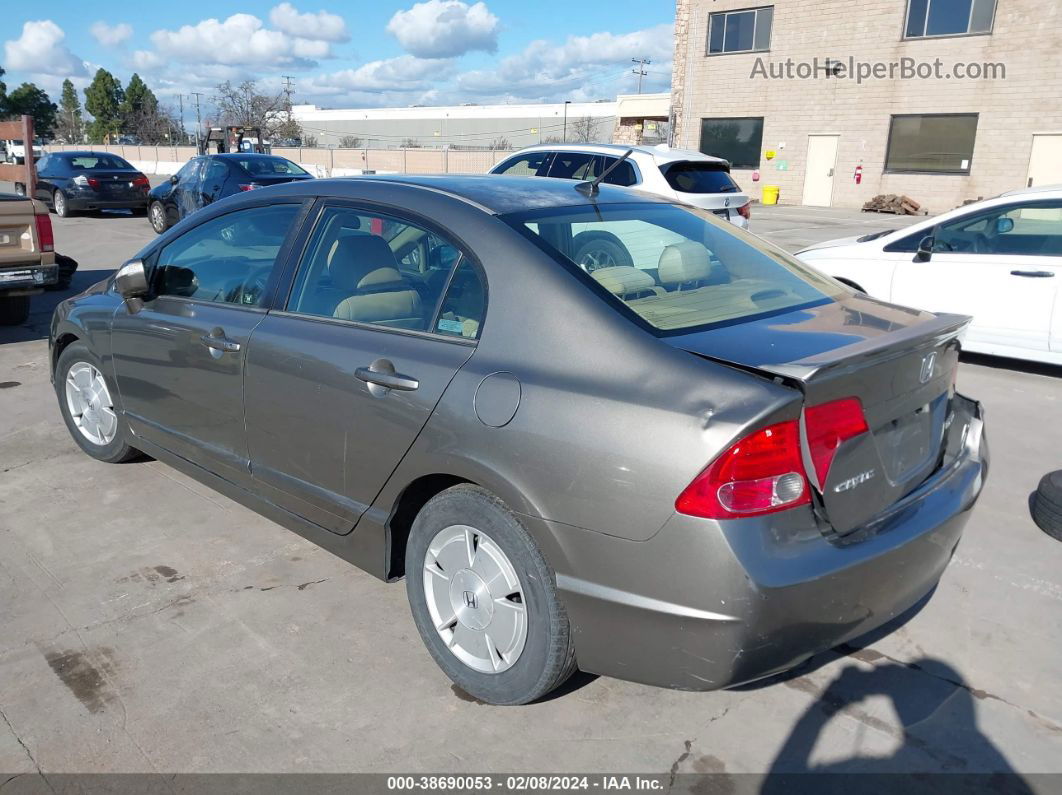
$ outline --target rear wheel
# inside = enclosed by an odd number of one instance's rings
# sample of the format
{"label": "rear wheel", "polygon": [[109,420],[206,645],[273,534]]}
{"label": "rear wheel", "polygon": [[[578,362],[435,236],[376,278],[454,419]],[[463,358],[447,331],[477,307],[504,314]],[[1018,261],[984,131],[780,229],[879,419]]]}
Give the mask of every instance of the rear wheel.
{"label": "rear wheel", "polygon": [[1032,516],[1035,522],[1045,533],[1058,540],[1062,540],[1062,469],[1048,474],[1043,477],[1033,498],[1032,511]]}
{"label": "rear wheel", "polygon": [[115,393],[87,346],[80,342],[74,342],[62,351],[56,366],[55,386],[62,415],[70,433],[79,447],[92,457],[108,463],[121,463],[137,457],[140,453],[126,442],[128,432],[124,421],[116,410],[112,397]]}
{"label": "rear wheel", "polygon": [[21,183],[15,183],[14,187],[16,195],[21,196],[25,196],[26,192],[25,185]]}
{"label": "rear wheel", "polygon": [[5,326],[19,325],[23,323],[28,319],[30,307],[30,296],[0,296],[0,325]]}
{"label": "rear wheel", "polygon": [[151,202],[148,213],[150,223],[156,234],[162,234],[168,229],[168,223],[167,214],[164,206],[160,201]]}
{"label": "rear wheel", "polygon": [[573,238],[572,247],[575,262],[589,272],[602,268],[620,266],[630,266],[634,264],[630,253],[619,238],[609,232],[581,232]]}
{"label": "rear wheel", "polygon": [[60,217],[69,217],[70,213],[67,200],[64,193],[60,189],[56,189],[53,194],[53,200],[52,202],[56,215]]}
{"label": "rear wheel", "polygon": [[416,627],[434,660],[458,687],[484,702],[502,705],[523,704],[539,699],[563,683],[575,669],[574,651],[568,617],[557,594],[554,574],[520,520],[498,498],[477,486],[459,485],[434,496],[415,519],[406,550],[407,593]]}

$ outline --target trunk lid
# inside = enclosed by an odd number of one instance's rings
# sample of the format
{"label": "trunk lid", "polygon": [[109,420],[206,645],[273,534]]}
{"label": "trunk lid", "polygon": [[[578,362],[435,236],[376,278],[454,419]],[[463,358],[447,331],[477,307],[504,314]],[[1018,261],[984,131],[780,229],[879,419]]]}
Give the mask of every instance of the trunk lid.
{"label": "trunk lid", "polygon": [[821,484],[812,461],[806,415],[801,420],[805,467],[822,515],[839,536],[859,528],[917,487],[939,466],[948,419],[962,333],[970,321],[970,317],[927,313],[853,295],[823,304],[695,333],[665,338],[670,344],[699,355],[784,381],[805,393],[805,409],[855,396],[860,401],[868,430],[839,443]]}

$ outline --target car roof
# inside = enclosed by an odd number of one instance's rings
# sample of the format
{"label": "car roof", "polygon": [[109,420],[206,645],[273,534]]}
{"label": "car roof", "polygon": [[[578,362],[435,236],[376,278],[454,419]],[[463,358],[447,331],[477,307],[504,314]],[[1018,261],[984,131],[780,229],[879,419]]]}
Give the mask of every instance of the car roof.
{"label": "car roof", "polygon": [[1062,184],[1054,184],[1039,186],[1025,187],[1002,193],[1000,197],[1008,197],[1019,196],[1027,194],[1031,194],[1057,192],[1062,192]]}
{"label": "car roof", "polygon": [[673,148],[663,144],[656,146],[643,145],[599,144],[595,143],[579,144],[566,143],[564,144],[539,144],[522,149],[514,155],[532,151],[551,151],[580,152],[618,156],[631,149],[634,154],[653,158],[657,164],[679,161],[694,161],[728,163],[725,159],[707,155],[699,151]]}
{"label": "car roof", "polygon": [[111,156],[123,159],[125,158],[114,153],[90,150],[64,150],[57,152],[48,152],[50,156],[70,157],[85,156],[92,156],[96,157],[105,156]]}
{"label": "car roof", "polygon": [[670,200],[618,186],[601,184],[598,192],[592,199],[577,190],[578,181],[540,177],[497,175],[370,175],[299,181],[268,188],[269,190],[299,193],[306,195],[333,196],[341,198],[357,198],[357,183],[368,181],[420,188],[442,193],[476,205],[487,212],[500,215],[518,211],[562,207],[638,202],[645,203],[672,204]]}

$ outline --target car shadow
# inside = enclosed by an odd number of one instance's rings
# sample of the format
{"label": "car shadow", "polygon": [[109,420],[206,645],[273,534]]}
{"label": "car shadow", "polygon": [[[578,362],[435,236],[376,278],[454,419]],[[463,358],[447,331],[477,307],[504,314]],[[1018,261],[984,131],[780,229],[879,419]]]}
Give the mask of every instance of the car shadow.
{"label": "car shadow", "polygon": [[1056,365],[1026,360],[966,352],[962,352],[960,356],[960,362],[996,369],[1062,378],[1062,365]]}
{"label": "car shadow", "polygon": [[79,270],[74,273],[69,288],[62,290],[47,290],[31,297],[29,318],[22,324],[17,326],[0,326],[0,344],[31,341],[47,338],[53,313],[56,306],[67,298],[77,295],[93,285],[108,278],[114,273],[114,269],[97,269],[93,270]]}
{"label": "car shadow", "polygon": [[[921,793],[992,791],[998,793],[1031,794],[1034,790],[978,727],[976,702],[997,697],[970,687],[955,668],[941,660],[926,656],[906,663],[878,656],[881,660],[870,668],[848,665],[822,690],[808,679],[791,682],[790,686],[816,698],[799,717],[774,760],[760,791],[768,794],[797,791],[842,792],[842,782],[860,792]],[[856,724],[853,731],[839,743],[821,741],[833,718],[841,716]],[[880,700],[885,698],[899,722],[882,717]],[[881,744],[891,744],[895,750],[882,754]],[[865,702],[874,698],[879,708]],[[832,774],[811,777],[805,774]]]}

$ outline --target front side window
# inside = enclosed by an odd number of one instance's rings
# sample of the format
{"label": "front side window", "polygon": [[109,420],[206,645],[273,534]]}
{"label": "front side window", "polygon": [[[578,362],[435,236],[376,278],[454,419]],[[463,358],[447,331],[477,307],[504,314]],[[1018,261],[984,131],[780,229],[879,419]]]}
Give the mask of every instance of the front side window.
{"label": "front side window", "polygon": [[744,118],[706,118],[701,120],[701,134],[699,151],[708,155],[725,159],[735,168],[759,168],[764,121],[762,117],[746,117]]}
{"label": "front side window", "polygon": [[885,166],[885,172],[916,172],[966,174],[970,172],[979,114],[957,114],[893,115],[891,119]]}
{"label": "front side window", "polygon": [[443,238],[417,225],[364,210],[344,207],[326,207],[316,223],[287,305],[288,312],[422,331],[430,331],[439,302],[454,265],[462,260],[459,250]]}
{"label": "front side window", "polygon": [[909,0],[908,4],[905,31],[905,38],[916,38],[961,35],[992,32],[996,0]]}
{"label": "front side window", "polygon": [[207,221],[186,232],[165,246],[160,253],[151,275],[155,295],[187,298],[199,301],[227,303],[255,307],[261,307],[265,300],[266,285],[289,229],[300,207],[296,203],[242,209]]}
{"label": "front side window", "polygon": [[178,183],[181,187],[190,187],[198,178],[199,174],[204,162],[204,158],[195,158],[187,163],[178,171],[176,175]]}
{"label": "front side window", "polygon": [[516,176],[545,176],[552,153],[544,151],[537,151],[516,156],[498,166],[492,173]]}
{"label": "front side window", "polygon": [[837,284],[774,247],[700,209],[676,205],[633,203],[556,208],[513,214],[502,218],[556,257],[566,267],[582,272],[595,290],[660,334],[681,333],[720,324],[730,324],[828,302],[842,293]]}
{"label": "front side window", "polygon": [[935,231],[934,252],[952,252],[994,255],[1062,256],[1062,201],[1042,200],[1014,205],[999,206],[962,217],[939,225]]}
{"label": "front side window", "polygon": [[773,20],[773,6],[713,13],[709,14],[708,45],[707,50],[709,55],[742,52],[767,51],[770,46],[770,39]]}

